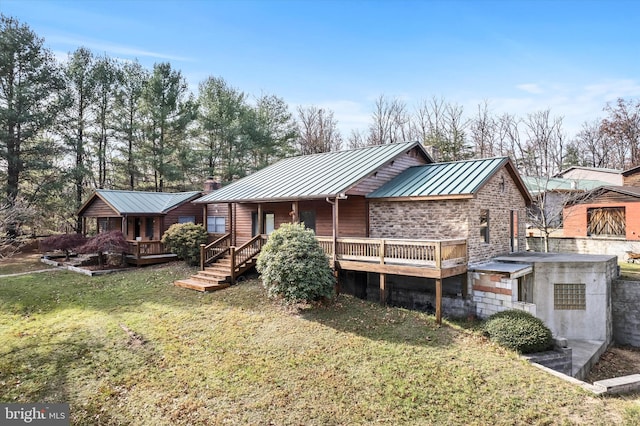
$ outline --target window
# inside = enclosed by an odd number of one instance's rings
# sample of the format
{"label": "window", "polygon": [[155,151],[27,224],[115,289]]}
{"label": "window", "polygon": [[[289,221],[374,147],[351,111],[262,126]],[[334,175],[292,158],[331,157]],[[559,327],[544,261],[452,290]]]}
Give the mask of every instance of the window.
{"label": "window", "polygon": [[275,214],[273,213],[266,213],[264,217],[265,219],[265,233],[266,235],[270,235],[275,229]]}
{"label": "window", "polygon": [[568,284],[562,283],[560,284],[554,284],[554,310],[586,310],[586,284]]}
{"label": "window", "polygon": [[626,228],[625,211],[624,207],[609,207],[607,208],[591,208],[587,209],[587,235],[604,236],[626,236]]}
{"label": "window", "polygon": [[224,234],[226,230],[226,224],[225,217],[221,216],[207,216],[207,232],[217,234]]}
{"label": "window", "polygon": [[518,301],[528,303],[534,303],[533,294],[533,274],[528,274],[518,278]]}
{"label": "window", "polygon": [[178,219],[178,223],[180,224],[187,223],[194,223],[195,225],[195,216],[180,216]]}
{"label": "window", "polygon": [[480,210],[480,235],[482,239],[485,243],[489,243],[489,210],[487,209],[484,209]]}
{"label": "window", "polygon": [[151,240],[153,238],[154,234],[154,218],[152,217],[146,217],[145,220],[146,232],[145,234],[147,238]]}
{"label": "window", "polygon": [[307,229],[312,229],[315,233],[316,229],[316,215],[315,211],[302,211],[300,214],[300,222],[304,224]]}
{"label": "window", "polygon": [[511,252],[517,252],[519,248],[518,242],[518,226],[519,228],[518,219],[518,212],[515,210],[511,210],[510,219],[510,244]]}

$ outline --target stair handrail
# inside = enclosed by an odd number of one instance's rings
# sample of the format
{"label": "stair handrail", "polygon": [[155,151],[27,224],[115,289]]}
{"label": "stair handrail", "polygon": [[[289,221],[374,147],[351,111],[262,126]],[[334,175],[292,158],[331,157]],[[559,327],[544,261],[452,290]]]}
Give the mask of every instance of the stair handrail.
{"label": "stair handrail", "polygon": [[232,283],[236,281],[237,276],[241,273],[244,266],[260,252],[267,239],[267,235],[258,234],[241,246],[231,250],[232,265],[231,272]]}
{"label": "stair handrail", "polygon": [[200,245],[200,269],[204,270],[206,265],[223,256],[230,251],[231,243],[231,234],[227,233],[221,237],[211,243],[207,245],[203,244]]}

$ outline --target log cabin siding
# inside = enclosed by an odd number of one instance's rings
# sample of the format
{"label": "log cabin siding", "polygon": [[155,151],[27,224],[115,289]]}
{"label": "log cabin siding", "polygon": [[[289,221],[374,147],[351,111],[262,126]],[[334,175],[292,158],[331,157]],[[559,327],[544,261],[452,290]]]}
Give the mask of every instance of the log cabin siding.
{"label": "log cabin siding", "polygon": [[118,217],[121,215],[115,211],[103,200],[97,197],[96,197],[92,203],[86,208],[82,215],[84,217]]}
{"label": "log cabin siding", "polygon": [[202,207],[193,203],[189,202],[181,205],[173,209],[166,213],[164,217],[161,233],[162,235],[173,224],[178,223],[180,217],[189,216],[194,216],[196,224],[203,224]]}
{"label": "log cabin siding", "polygon": [[[368,229],[367,210],[367,203],[364,197],[351,196],[344,200],[339,200],[338,214],[339,218],[339,237],[366,237]],[[307,200],[298,202],[298,214],[304,211],[314,211],[316,224],[315,231],[317,236],[333,236],[333,206],[325,200]],[[258,204],[252,203],[235,204],[234,225],[237,240],[235,244],[240,245],[252,238],[252,214],[258,212]],[[263,214],[270,213],[274,214],[276,230],[282,223],[292,223],[293,202],[281,202],[277,203],[262,203]]]}
{"label": "log cabin siding", "polygon": [[384,184],[397,176],[409,167],[428,164],[428,162],[416,147],[411,150],[396,158],[388,164],[384,166],[372,175],[368,177],[347,191],[347,195],[359,195],[364,196],[379,188]]}

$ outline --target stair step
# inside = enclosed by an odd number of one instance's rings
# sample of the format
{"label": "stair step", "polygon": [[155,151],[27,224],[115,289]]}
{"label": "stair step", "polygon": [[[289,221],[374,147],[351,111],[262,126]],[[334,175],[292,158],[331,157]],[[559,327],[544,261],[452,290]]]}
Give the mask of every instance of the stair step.
{"label": "stair step", "polygon": [[229,277],[225,276],[217,276],[207,275],[195,274],[190,277],[191,279],[199,281],[208,282],[212,282],[217,283],[230,281]]}
{"label": "stair step", "polygon": [[231,285],[228,283],[207,283],[189,278],[190,279],[179,280],[175,281],[174,285],[179,287],[191,289],[203,292],[210,292],[220,290],[228,287]]}

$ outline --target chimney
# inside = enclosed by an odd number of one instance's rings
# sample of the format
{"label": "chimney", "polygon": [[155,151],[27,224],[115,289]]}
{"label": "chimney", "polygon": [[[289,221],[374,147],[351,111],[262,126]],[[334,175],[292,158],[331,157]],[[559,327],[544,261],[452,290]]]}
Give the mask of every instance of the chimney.
{"label": "chimney", "polygon": [[205,180],[204,185],[204,192],[208,194],[209,193],[220,188],[220,184],[219,183],[214,177],[210,176]]}

